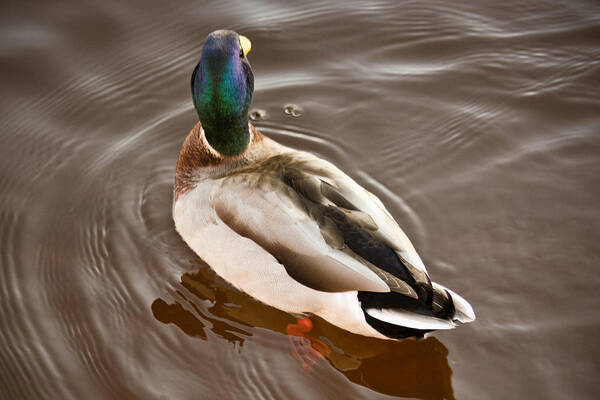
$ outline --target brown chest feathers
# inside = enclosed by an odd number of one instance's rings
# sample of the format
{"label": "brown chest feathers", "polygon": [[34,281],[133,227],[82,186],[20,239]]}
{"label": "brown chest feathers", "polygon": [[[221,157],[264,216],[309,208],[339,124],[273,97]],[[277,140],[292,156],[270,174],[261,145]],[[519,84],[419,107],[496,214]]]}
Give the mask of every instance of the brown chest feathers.
{"label": "brown chest feathers", "polygon": [[186,138],[183,144],[178,157],[175,176],[174,191],[174,200],[177,200],[179,196],[194,188],[197,182],[200,171],[213,168],[217,168],[221,165],[243,163],[248,157],[249,149],[255,144],[262,141],[265,137],[250,123],[249,126],[252,136],[248,149],[242,154],[230,157],[223,156],[210,148],[204,136],[200,121],[192,129]]}

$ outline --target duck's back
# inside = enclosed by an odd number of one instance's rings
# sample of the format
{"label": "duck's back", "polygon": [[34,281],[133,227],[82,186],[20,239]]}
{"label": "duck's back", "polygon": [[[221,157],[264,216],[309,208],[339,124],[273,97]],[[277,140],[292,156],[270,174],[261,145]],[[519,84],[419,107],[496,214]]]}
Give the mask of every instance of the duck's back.
{"label": "duck's back", "polygon": [[[174,214],[177,229],[192,248],[230,282],[264,302],[291,312],[311,312],[322,315],[323,296],[317,301],[316,294],[352,293],[360,302],[358,315],[379,332],[389,337],[401,337],[435,329],[451,329],[454,319],[466,321],[473,317],[471,308],[462,298],[431,281],[420,258],[409,240],[379,200],[330,163],[309,153],[297,151],[278,145],[254,130],[253,140],[244,156],[226,160],[215,154],[209,148],[197,149],[192,148],[206,143],[196,135],[184,144],[178,165]],[[232,239],[234,235],[246,244],[246,269],[233,272],[231,267],[219,267],[233,258]],[[298,296],[291,299],[276,299],[273,290],[268,288],[270,280],[294,288]],[[261,272],[267,274],[263,280],[251,275],[258,263],[266,263],[273,269]],[[180,207],[178,194],[186,197]],[[216,226],[222,238],[217,241]],[[313,299],[299,300],[312,294]],[[187,157],[198,157],[194,162]]]}

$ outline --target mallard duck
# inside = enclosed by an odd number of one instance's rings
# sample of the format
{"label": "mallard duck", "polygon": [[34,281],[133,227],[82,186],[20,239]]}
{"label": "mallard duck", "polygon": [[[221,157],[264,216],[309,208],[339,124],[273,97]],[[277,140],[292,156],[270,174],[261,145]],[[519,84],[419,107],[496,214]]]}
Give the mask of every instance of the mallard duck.
{"label": "mallard duck", "polygon": [[[458,294],[432,281],[421,259],[410,241],[380,200],[331,163],[310,153],[286,147],[263,135],[249,122],[248,115],[253,93],[254,77],[247,56],[252,44],[247,38],[230,30],[219,30],[208,35],[202,50],[201,58],[192,75],[191,84],[193,103],[200,119],[185,139],[178,158],[175,177],[173,215],[176,229],[187,244],[223,278],[237,288],[264,303],[297,316],[316,315],[339,327],[356,334],[386,339],[420,336],[429,331],[454,328],[457,322],[467,323],[476,319],[472,307]],[[305,321],[297,331],[311,329]]]}

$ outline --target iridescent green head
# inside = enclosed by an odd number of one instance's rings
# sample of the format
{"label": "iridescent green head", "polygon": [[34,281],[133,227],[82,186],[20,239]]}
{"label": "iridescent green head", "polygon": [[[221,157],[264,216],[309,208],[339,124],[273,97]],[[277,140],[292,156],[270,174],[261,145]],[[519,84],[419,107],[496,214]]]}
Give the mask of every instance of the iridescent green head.
{"label": "iridescent green head", "polygon": [[201,58],[192,75],[191,84],[193,100],[207,139],[211,146],[220,153],[226,156],[231,156],[242,153],[246,148],[250,139],[248,124],[248,113],[253,93],[254,79],[251,68],[246,56],[250,49],[250,41],[246,38],[233,31],[225,30],[218,30],[210,34],[207,38],[203,48]]}

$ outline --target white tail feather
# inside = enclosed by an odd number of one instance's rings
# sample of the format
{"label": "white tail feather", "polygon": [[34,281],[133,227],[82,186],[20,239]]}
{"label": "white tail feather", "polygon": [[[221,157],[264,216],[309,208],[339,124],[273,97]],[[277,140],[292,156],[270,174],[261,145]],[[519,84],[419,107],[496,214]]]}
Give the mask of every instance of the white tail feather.
{"label": "white tail feather", "polygon": [[452,318],[454,320],[456,320],[462,323],[466,323],[474,321],[476,318],[474,311],[471,305],[462,297],[453,291],[448,289],[443,286],[433,282],[433,286],[447,291],[452,298],[453,303],[455,308],[455,312]]}
{"label": "white tail feather", "polygon": [[437,330],[452,329],[456,326],[452,321],[418,314],[400,309],[389,309],[367,308],[365,311],[371,316],[379,320],[395,325],[422,330]]}

